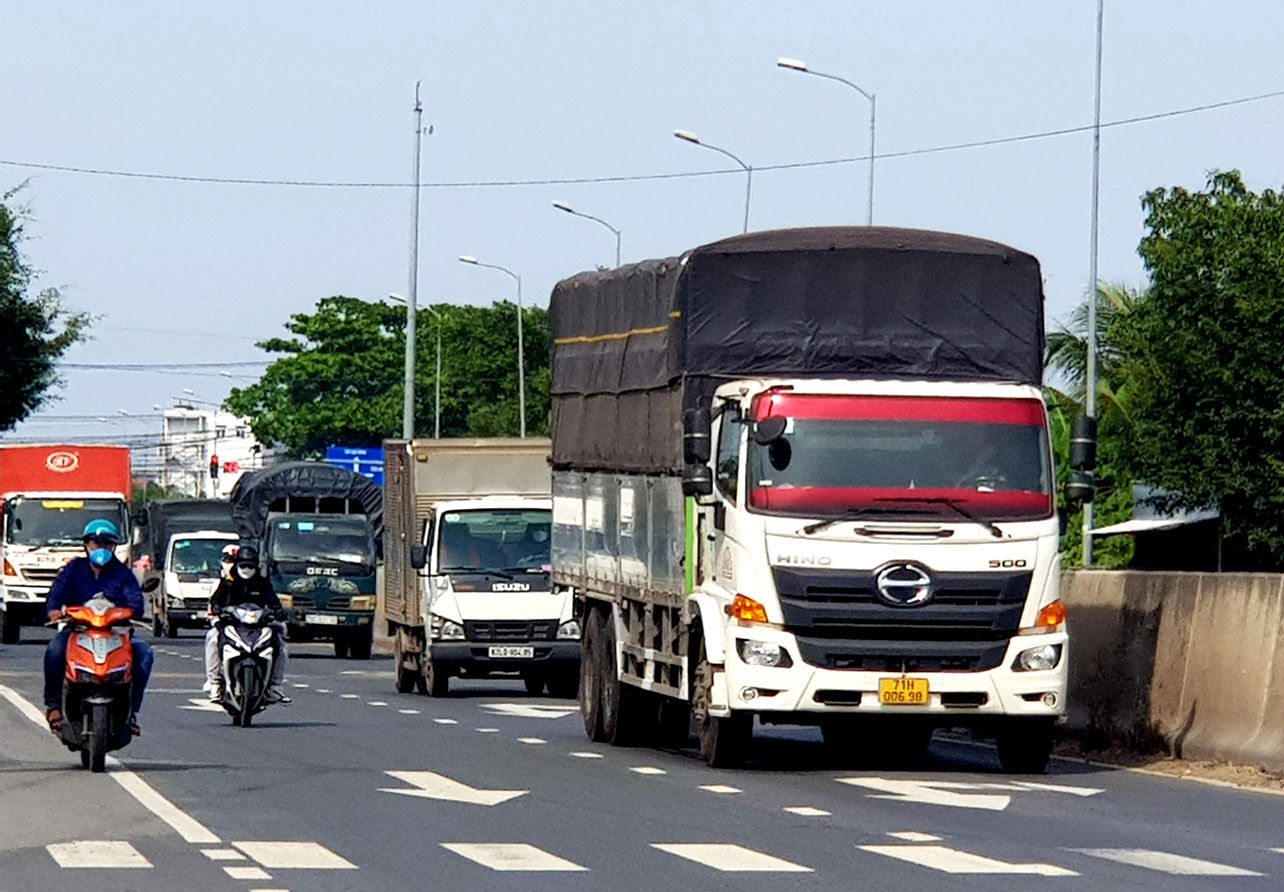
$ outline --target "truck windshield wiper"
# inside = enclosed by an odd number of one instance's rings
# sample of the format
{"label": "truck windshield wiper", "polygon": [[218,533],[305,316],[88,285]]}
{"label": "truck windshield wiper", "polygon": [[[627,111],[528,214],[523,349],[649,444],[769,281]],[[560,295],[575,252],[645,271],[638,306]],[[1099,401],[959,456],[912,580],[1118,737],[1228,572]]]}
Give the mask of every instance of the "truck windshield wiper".
{"label": "truck windshield wiper", "polygon": [[800,531],[805,534],[810,535],[835,524],[852,521],[873,513],[884,514],[905,514],[909,512],[888,508],[882,508],[871,506],[864,506],[850,508],[833,517],[806,525]]}
{"label": "truck windshield wiper", "polygon": [[895,502],[945,505],[964,518],[985,528],[996,538],[1003,538],[1005,535],[999,527],[989,520],[980,518],[960,505],[959,500],[946,497],[883,497],[875,500],[882,502]]}

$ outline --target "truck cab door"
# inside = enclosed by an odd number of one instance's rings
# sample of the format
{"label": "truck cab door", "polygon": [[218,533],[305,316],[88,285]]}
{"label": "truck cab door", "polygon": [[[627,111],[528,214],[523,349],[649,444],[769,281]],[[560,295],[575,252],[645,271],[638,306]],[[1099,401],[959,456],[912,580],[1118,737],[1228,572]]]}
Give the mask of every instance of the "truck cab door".
{"label": "truck cab door", "polygon": [[716,449],[714,453],[714,488],[718,501],[706,513],[702,539],[702,567],[704,578],[727,590],[734,588],[732,552],[728,545],[736,540],[736,511],[727,511],[739,504],[742,477],[741,459],[744,430],[739,404],[729,402],[719,417],[713,432]]}

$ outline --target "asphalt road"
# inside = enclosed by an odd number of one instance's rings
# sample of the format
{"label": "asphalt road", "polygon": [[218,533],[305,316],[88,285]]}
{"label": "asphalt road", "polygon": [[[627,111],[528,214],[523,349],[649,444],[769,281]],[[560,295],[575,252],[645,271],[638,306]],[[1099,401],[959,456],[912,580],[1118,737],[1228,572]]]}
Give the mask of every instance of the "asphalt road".
{"label": "asphalt road", "polygon": [[23,699],[39,707],[40,643],[0,648],[0,890],[291,890],[492,889],[515,890],[797,889],[922,890],[1019,888],[1078,889],[1284,889],[1284,797],[1060,762],[1045,776],[1007,777],[988,748],[938,738],[925,761],[909,771],[848,763],[824,747],[814,730],[759,728],[753,765],[740,771],[711,771],[690,752],[613,748],[586,741],[574,702],[527,696],[519,682],[460,683],[444,701],[394,692],[389,659],[334,660],[325,645],[295,645],[291,670],[292,705],[268,709],[250,729],[233,728],[225,714],[201,706],[200,638],[190,636],[157,643],[157,665],[142,720],[144,732],[105,775],[90,775],[21,709]]}

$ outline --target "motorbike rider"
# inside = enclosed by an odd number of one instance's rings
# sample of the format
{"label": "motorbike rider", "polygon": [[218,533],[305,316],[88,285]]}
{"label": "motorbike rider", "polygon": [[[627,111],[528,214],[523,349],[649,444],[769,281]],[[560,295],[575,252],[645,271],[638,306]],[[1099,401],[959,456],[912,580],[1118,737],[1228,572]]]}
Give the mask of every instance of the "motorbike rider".
{"label": "motorbike rider", "polygon": [[[82,538],[86,556],[73,559],[63,568],[52,584],[46,603],[48,622],[53,623],[65,619],[64,607],[83,605],[100,594],[115,605],[132,609],[136,620],[144,617],[146,603],[134,573],[116,558],[114,550],[121,542],[120,531],[111,520],[94,519],[84,527]],[[71,629],[65,628],[54,636],[47,646],[44,659],[44,696],[47,720],[51,731],[58,733],[62,724],[62,683],[66,669],[66,651]],[[135,737],[141,734],[137,719],[154,661],[153,651],[145,641],[135,636],[131,640],[133,652],[133,672],[130,726]]]}
{"label": "motorbike rider", "polygon": [[[235,569],[231,577],[223,577],[212,596],[209,609],[216,619],[224,608],[245,604],[252,604],[274,611],[282,611],[282,606],[270,583],[258,571],[258,548],[250,543],[239,547],[235,555]],[[222,661],[218,641],[219,629],[217,618],[205,637],[205,661],[211,702],[222,702]],[[266,700],[271,703],[289,703],[293,701],[282,690],[288,655],[286,650],[284,624],[273,621],[272,626],[276,634],[276,652]]]}
{"label": "motorbike rider", "polygon": [[232,581],[235,577],[235,567],[236,557],[239,550],[239,546],[235,544],[228,544],[221,550],[221,580]]}

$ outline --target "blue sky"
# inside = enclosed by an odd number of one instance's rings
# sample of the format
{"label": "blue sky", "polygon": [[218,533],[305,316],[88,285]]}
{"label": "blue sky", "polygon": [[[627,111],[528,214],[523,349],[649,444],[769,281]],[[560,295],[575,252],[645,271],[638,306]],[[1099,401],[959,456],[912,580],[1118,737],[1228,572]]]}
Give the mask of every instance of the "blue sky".
{"label": "blue sky", "polygon": [[[561,199],[622,229],[624,261],[671,254],[740,231],[744,174],[560,186],[455,186],[439,184],[714,171],[730,166],[722,156],[672,138],[684,128],[760,167],[865,155],[869,106],[841,85],[775,67],[782,55],[852,80],[878,96],[878,150],[889,153],[1085,125],[1091,123],[1095,1],[1000,0],[875,2],[577,2],[225,3],[37,4],[0,0],[0,160],[207,177],[405,183],[411,175],[413,83],[421,79],[428,136],[424,144],[420,300],[484,304],[513,294],[508,277],[458,263],[462,253],[521,273],[527,302],[543,304],[557,279],[614,258],[610,232],[551,208]],[[31,179],[22,196],[34,214],[25,251],[72,307],[102,315],[91,341],[70,352],[72,363],[241,362],[263,358],[253,344],[328,294],[374,298],[406,288],[410,194],[407,188],[318,188],[210,184],[85,175],[0,164],[0,190]],[[1082,133],[876,162],[875,223],[963,231],[1032,251],[1044,262],[1050,318],[1066,317],[1087,284],[1091,136]],[[1106,0],[1103,114],[1105,122],[1284,90],[1277,37],[1284,32],[1284,4],[1262,1]],[[1136,247],[1143,232],[1139,196],[1156,186],[1202,187],[1209,169],[1239,167],[1253,189],[1280,186],[1284,98],[1107,129],[1102,140],[1100,276],[1134,285],[1145,282]],[[244,379],[205,369],[200,375],[68,370],[62,399],[11,437],[119,436],[159,428],[156,419],[134,418],[188,388],[215,402]],[[864,222],[867,167],[861,162],[754,174],[751,228]],[[64,422],[72,414],[110,417],[108,424]]]}

